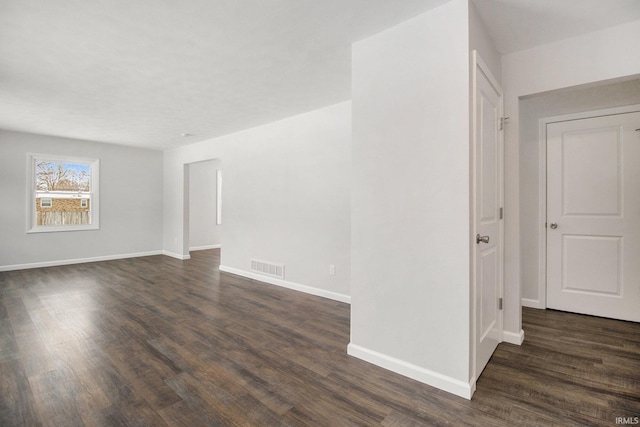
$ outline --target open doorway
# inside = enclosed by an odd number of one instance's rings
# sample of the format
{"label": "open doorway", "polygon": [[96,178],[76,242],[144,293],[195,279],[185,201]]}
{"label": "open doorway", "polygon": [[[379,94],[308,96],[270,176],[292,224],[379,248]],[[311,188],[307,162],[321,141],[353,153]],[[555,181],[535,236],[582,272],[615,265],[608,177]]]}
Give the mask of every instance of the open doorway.
{"label": "open doorway", "polygon": [[221,210],[221,159],[213,159],[194,163],[186,164],[188,208],[188,228],[185,232],[188,237],[188,247],[190,252],[209,249],[216,249],[221,247],[221,229],[222,225]]}
{"label": "open doorway", "polygon": [[522,299],[523,306],[543,309],[547,307],[546,283],[547,279],[546,246],[547,229],[545,229],[547,185],[546,180],[547,169],[546,158],[546,118],[628,106],[640,104],[640,76],[632,76],[627,78],[568,88],[524,97],[519,100],[520,124],[520,212]]}

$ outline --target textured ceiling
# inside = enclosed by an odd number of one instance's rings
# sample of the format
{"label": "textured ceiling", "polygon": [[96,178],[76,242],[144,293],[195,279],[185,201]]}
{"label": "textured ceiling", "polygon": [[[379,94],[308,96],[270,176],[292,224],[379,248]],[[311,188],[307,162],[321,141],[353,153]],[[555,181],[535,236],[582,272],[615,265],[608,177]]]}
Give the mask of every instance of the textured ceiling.
{"label": "textured ceiling", "polygon": [[[445,0],[145,0],[0,0],[0,128],[4,129],[155,148],[169,148],[248,128],[350,99],[350,44],[447,1]],[[187,138],[180,137],[183,131],[194,135]]]}
{"label": "textured ceiling", "polygon": [[[448,1],[444,0],[0,0],[0,128],[11,130],[161,149],[169,148],[223,135],[350,99],[350,44]],[[518,50],[549,41],[640,18],[640,0],[476,0],[476,4],[502,53]],[[194,136],[181,137],[184,132]]]}

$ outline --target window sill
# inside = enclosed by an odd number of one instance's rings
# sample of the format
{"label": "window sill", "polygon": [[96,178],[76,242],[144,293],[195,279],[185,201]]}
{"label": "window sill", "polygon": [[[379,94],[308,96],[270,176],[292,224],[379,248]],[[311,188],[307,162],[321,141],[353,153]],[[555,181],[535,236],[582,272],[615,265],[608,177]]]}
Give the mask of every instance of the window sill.
{"label": "window sill", "polygon": [[27,230],[27,234],[43,233],[58,232],[86,231],[99,229],[99,225],[70,225],[66,226],[38,226],[31,228]]}

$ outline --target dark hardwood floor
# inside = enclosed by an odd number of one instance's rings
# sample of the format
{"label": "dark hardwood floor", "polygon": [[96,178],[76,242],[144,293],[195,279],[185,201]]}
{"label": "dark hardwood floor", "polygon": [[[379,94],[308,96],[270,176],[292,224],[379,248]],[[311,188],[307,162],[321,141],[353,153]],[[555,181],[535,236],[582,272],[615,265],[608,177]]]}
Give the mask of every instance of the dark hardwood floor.
{"label": "dark hardwood floor", "polygon": [[161,256],[0,273],[0,426],[221,426],[232,425],[255,426],[427,426],[431,425],[502,426],[616,426],[616,417],[640,417],[640,324],[548,311],[524,309],[525,343],[521,346],[501,344],[478,382],[478,390],[470,402],[345,355],[349,337],[349,305],[218,272],[219,250],[192,252],[192,259],[184,262]]}

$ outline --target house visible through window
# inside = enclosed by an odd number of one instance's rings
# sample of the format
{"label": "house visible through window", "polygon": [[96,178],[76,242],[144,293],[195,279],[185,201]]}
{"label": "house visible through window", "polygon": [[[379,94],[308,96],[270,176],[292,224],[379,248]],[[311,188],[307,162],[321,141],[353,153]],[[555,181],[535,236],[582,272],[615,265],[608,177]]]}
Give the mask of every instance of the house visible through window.
{"label": "house visible through window", "polygon": [[98,218],[98,169],[99,161],[95,159],[78,158],[31,154],[30,158],[31,166],[30,177],[32,200],[30,211],[30,232],[69,231],[92,229],[99,229]]}

